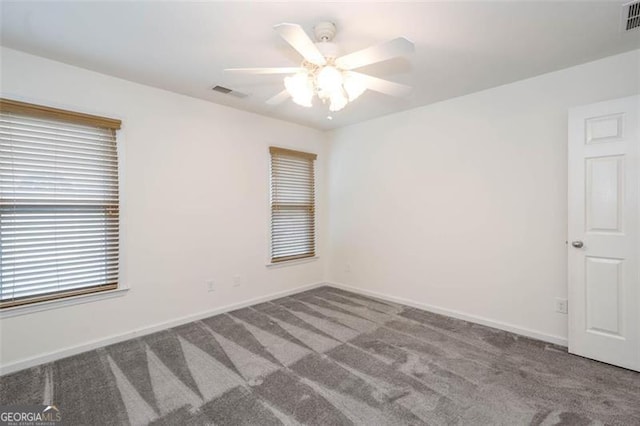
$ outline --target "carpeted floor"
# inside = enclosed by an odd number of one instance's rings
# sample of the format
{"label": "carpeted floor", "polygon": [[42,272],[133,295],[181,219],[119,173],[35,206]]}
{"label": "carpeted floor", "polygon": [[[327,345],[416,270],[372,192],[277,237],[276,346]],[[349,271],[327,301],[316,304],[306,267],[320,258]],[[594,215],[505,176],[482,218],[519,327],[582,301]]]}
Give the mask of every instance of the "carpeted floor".
{"label": "carpeted floor", "polygon": [[276,425],[281,424],[344,425],[464,424],[469,425],[535,425],[640,424],[640,374],[567,354],[565,349],[512,334],[327,287],[323,287],[117,344],[0,378],[0,404],[55,404],[60,408],[65,425],[149,424],[176,425]]}

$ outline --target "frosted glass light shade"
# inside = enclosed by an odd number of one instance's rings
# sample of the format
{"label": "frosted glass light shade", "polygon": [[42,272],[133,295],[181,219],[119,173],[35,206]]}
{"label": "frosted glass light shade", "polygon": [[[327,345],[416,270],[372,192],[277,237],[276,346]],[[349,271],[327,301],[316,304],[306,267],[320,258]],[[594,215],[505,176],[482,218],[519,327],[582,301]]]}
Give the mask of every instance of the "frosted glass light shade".
{"label": "frosted glass light shade", "polygon": [[338,69],[332,66],[326,66],[321,69],[317,75],[316,79],[319,89],[326,92],[332,93],[340,89],[343,81],[342,74]]}
{"label": "frosted glass light shade", "polygon": [[297,104],[306,107],[310,107],[312,106],[311,102],[314,92],[313,84],[306,72],[303,72],[284,78],[284,84],[287,91],[291,96],[293,101]]}
{"label": "frosted glass light shade", "polygon": [[329,110],[333,112],[338,111],[344,108],[348,104],[348,100],[343,94],[342,90],[337,90],[331,94],[330,101]]}
{"label": "frosted glass light shade", "polygon": [[350,74],[347,74],[344,78],[343,86],[348,96],[350,102],[351,102],[358,98],[366,89],[365,84],[359,79],[357,77]]}

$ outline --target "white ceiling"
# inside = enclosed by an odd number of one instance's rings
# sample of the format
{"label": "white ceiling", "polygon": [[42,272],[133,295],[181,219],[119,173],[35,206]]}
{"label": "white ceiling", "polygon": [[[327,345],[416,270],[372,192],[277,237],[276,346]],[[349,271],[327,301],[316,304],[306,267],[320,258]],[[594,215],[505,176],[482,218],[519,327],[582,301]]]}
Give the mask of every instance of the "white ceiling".
{"label": "white ceiling", "polygon": [[[305,2],[142,2],[59,2],[1,1],[1,40],[2,45],[104,73],[222,104],[322,129],[330,129],[477,91],[634,49],[640,48],[640,30],[624,33],[620,29],[621,1],[587,2],[512,1],[492,2],[355,2],[351,3]],[[277,107],[267,106],[264,101],[283,89],[282,76],[242,76],[225,74],[222,69],[231,67],[298,66],[299,55],[271,29],[273,25],[283,22],[300,23],[310,35],[314,24],[325,19],[335,22],[339,30],[334,41],[347,53],[403,35],[416,43],[416,53],[410,57],[394,59],[358,70],[377,76],[414,86],[414,92],[405,100],[368,92],[328,120],[328,107],[318,102],[311,108],[303,108],[289,101]],[[211,88],[217,84],[250,94],[244,100],[214,92]]]}

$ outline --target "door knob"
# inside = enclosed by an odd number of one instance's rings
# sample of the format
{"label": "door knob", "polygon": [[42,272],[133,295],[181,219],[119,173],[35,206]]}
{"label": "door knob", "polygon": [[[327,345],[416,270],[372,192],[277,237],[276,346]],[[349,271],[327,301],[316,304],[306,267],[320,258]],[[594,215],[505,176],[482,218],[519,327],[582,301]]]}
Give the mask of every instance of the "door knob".
{"label": "door knob", "polygon": [[574,241],[571,243],[573,247],[578,248],[582,248],[584,245],[585,244],[581,241]]}

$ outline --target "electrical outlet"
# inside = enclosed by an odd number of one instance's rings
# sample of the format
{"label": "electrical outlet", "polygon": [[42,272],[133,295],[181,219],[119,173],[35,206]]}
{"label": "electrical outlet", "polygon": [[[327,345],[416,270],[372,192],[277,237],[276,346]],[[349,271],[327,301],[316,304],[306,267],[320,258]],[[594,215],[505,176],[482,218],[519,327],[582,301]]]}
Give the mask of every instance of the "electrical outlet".
{"label": "electrical outlet", "polygon": [[239,275],[235,275],[233,278],[233,287],[239,287],[241,283],[241,277]]}
{"label": "electrical outlet", "polygon": [[555,308],[556,312],[564,314],[568,314],[568,299],[556,298],[555,301]]}
{"label": "electrical outlet", "polygon": [[210,280],[206,281],[206,283],[208,292],[213,292],[215,289],[214,281],[213,280]]}
{"label": "electrical outlet", "polygon": [[350,271],[351,273],[351,265],[350,263],[346,263],[345,266],[345,272],[349,273]]}

